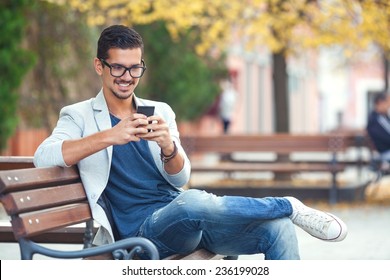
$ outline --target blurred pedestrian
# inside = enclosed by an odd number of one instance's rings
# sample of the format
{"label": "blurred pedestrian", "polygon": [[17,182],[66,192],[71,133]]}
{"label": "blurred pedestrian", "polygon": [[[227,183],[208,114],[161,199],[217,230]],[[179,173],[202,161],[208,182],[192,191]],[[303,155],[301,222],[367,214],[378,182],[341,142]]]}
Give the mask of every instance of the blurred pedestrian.
{"label": "blurred pedestrian", "polygon": [[390,161],[390,120],[388,111],[390,107],[390,96],[384,92],[382,92],[375,95],[374,100],[374,108],[370,114],[368,120],[366,129],[369,136],[373,144],[380,155],[381,159],[385,161]]}
{"label": "blurred pedestrian", "polygon": [[219,115],[223,125],[223,128],[224,134],[227,134],[229,130],[233,115],[235,107],[236,101],[236,93],[230,80],[226,80],[222,82],[222,88],[223,90],[220,97],[219,106]]}

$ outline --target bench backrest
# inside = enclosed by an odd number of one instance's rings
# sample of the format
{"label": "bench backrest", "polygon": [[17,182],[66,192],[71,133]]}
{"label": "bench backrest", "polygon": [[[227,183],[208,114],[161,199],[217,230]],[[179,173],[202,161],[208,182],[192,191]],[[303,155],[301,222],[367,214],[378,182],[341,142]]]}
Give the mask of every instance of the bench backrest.
{"label": "bench backrest", "polygon": [[187,153],[190,154],[197,152],[201,153],[210,152],[224,153],[235,152],[274,152],[280,154],[289,154],[293,152],[332,152],[345,151],[355,140],[351,137],[330,134],[316,135],[282,134],[273,134],[271,135],[230,135],[208,136],[181,136],[182,144]]}
{"label": "bench backrest", "polygon": [[77,167],[64,168],[58,167],[50,167],[48,168],[32,168],[0,171],[0,200],[4,207],[7,213],[11,218],[11,222],[16,239],[27,238],[47,231],[56,229],[85,222],[91,219],[91,213],[90,209],[83,186],[81,182]]}

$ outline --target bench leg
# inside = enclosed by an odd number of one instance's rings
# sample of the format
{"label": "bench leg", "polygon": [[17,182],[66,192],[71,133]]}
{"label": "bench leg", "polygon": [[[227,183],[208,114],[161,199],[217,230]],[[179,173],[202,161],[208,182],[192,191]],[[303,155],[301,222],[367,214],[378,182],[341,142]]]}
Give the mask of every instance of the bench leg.
{"label": "bench leg", "polygon": [[90,248],[92,247],[93,233],[93,221],[92,219],[86,222],[86,227],[84,235],[84,248]]}
{"label": "bench leg", "polygon": [[34,252],[33,248],[31,247],[30,242],[29,242],[24,239],[19,239],[18,242],[20,250],[21,256],[21,260],[32,260],[32,259]]}
{"label": "bench leg", "polygon": [[331,204],[335,204],[337,202],[338,198],[337,178],[337,172],[332,172],[332,185],[329,191],[329,203]]}

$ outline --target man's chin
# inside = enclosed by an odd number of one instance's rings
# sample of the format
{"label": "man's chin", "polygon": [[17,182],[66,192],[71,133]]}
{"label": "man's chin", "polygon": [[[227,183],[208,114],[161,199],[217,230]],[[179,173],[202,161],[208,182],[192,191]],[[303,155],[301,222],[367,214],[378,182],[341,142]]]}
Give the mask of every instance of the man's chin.
{"label": "man's chin", "polygon": [[123,99],[124,100],[130,98],[133,94],[133,92],[131,91],[124,92],[120,91],[116,92],[117,91],[112,91],[113,95],[119,99]]}

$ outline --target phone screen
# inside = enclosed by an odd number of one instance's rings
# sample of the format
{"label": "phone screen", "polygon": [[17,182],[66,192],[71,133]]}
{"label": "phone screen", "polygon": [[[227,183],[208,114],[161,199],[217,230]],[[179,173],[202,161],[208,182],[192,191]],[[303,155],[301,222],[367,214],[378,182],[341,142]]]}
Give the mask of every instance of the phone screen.
{"label": "phone screen", "polygon": [[137,113],[140,113],[146,115],[148,117],[154,115],[154,111],[155,107],[153,106],[138,106],[137,109]]}
{"label": "phone screen", "polygon": [[[154,115],[154,111],[155,107],[153,106],[138,106],[137,109],[137,113],[143,114],[147,116],[148,117]],[[151,132],[151,130],[148,130],[148,132]],[[151,121],[148,123],[152,123]]]}

